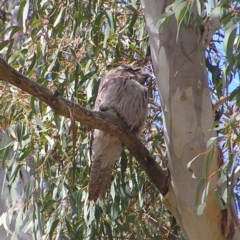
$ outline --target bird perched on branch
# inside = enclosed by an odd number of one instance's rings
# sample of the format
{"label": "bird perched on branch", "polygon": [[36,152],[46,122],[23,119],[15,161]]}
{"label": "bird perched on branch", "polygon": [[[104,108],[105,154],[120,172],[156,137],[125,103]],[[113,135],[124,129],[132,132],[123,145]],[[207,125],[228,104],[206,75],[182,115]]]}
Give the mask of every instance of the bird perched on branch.
{"label": "bird perched on branch", "polygon": [[[126,122],[130,130],[134,130],[140,138],[143,129],[147,114],[149,97],[147,89],[143,85],[150,76],[151,75],[141,68],[135,68],[129,65],[122,65],[109,71],[101,80],[95,105],[94,110],[101,111],[112,111],[123,120]],[[119,140],[117,136],[96,129],[92,131],[92,135],[90,151],[91,161],[89,192],[89,200],[97,201],[97,198],[102,198],[105,194],[111,182],[111,176],[116,162],[120,157],[123,147],[123,143]]]}

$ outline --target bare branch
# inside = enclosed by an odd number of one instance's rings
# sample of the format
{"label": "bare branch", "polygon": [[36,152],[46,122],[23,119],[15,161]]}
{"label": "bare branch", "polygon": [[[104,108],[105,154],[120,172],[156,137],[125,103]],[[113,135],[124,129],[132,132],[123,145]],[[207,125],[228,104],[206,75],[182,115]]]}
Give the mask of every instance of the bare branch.
{"label": "bare branch", "polygon": [[217,102],[213,104],[213,111],[216,112],[214,111],[218,110],[219,107],[226,102],[229,98],[230,94],[228,94],[228,95],[220,97],[219,101],[217,101]]}
{"label": "bare branch", "polygon": [[220,18],[216,17],[211,17],[213,18],[208,17],[207,21],[203,27],[203,32],[201,37],[201,41],[200,45],[204,48],[207,47],[212,39],[213,36],[217,30],[218,29],[220,28],[221,24]]}
{"label": "bare branch", "polygon": [[156,220],[153,216],[152,217],[150,213],[143,213],[143,217],[152,225],[152,227],[159,229],[160,231],[165,237],[164,239],[169,240],[175,240],[177,239],[177,235],[172,232],[168,229],[166,227],[162,226],[161,225],[158,220]]}
{"label": "bare branch", "polygon": [[134,132],[129,131],[128,127],[121,119],[114,115],[104,112],[89,110],[60,96],[58,92],[54,93],[40,84],[31,80],[14,69],[1,58],[0,59],[0,80],[8,82],[20,88],[24,91],[36,97],[51,107],[55,113],[70,118],[70,111],[75,120],[80,122],[89,129],[97,129],[117,135],[131,153],[137,160],[152,182],[160,192],[160,193],[164,195],[168,192],[168,188],[170,180],[170,176],[168,171],[161,168],[151,155],[144,145]]}

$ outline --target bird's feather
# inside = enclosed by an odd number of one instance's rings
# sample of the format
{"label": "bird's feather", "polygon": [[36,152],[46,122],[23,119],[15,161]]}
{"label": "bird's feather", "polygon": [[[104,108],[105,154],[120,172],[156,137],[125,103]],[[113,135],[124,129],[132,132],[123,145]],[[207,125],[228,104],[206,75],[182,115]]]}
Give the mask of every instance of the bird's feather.
{"label": "bird's feather", "polygon": [[[148,96],[147,88],[140,84],[147,80],[148,74],[140,68],[135,69],[132,66],[124,65],[110,71],[102,80],[99,87],[98,95],[96,100],[94,109],[102,111],[107,110],[113,111],[121,118],[125,121],[130,129],[135,131],[140,136],[143,129],[147,114]],[[102,199],[111,182],[111,176],[116,162],[120,157],[123,146],[122,142],[118,138],[117,136],[95,129],[92,134],[91,159],[90,179],[89,188],[89,200],[93,200],[96,201],[98,197]]]}

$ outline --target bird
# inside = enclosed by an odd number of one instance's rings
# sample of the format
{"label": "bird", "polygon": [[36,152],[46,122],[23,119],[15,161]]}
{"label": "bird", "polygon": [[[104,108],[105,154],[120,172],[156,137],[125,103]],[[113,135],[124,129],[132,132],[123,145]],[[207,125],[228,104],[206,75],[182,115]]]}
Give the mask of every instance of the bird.
{"label": "bird", "polygon": [[[94,106],[94,110],[99,111],[112,111],[125,122],[130,130],[135,132],[139,138],[141,137],[148,111],[149,96],[147,87],[143,85],[151,76],[144,68],[136,67],[130,65],[124,64],[112,69],[101,79],[96,100]],[[115,135],[96,129],[94,129],[91,134],[90,155],[91,167],[90,165],[89,191],[89,195],[88,197],[90,201],[95,201],[99,198],[102,199],[105,195],[111,182],[111,177],[116,163],[119,159],[124,146],[120,139]]]}

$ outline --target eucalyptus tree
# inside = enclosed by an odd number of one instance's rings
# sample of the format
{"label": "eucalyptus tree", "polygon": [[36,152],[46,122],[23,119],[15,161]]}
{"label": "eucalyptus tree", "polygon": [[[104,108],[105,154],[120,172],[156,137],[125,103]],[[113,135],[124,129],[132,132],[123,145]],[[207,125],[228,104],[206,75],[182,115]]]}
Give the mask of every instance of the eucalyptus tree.
{"label": "eucalyptus tree", "polygon": [[[1,80],[7,81],[1,85],[1,126],[3,134],[0,153],[5,177],[1,180],[4,187],[4,198],[9,204],[1,206],[1,223],[11,239],[135,239],[239,239],[238,222],[234,202],[237,197],[234,193],[238,170],[237,163],[239,151],[239,115],[236,110],[239,103],[239,89],[230,90],[240,66],[239,49],[239,3],[232,1],[205,2],[199,1],[94,1],[42,1],[17,0],[13,1],[2,1],[0,48],[5,61],[0,59]],[[149,114],[142,140],[144,144],[116,118],[89,110],[94,104],[100,77],[110,69],[123,63],[129,63],[139,66],[153,65],[156,80],[148,83],[150,95]],[[98,200],[95,204],[88,201],[88,176],[89,168],[87,131],[96,128],[118,135],[127,148],[115,168],[110,189],[103,200]]]}
{"label": "eucalyptus tree", "polygon": [[[227,101],[231,83],[239,70],[239,21],[240,17],[239,4],[235,1],[211,1],[207,2],[199,1],[153,1],[149,2],[143,0],[142,3],[148,30],[151,53],[159,91],[161,98],[164,127],[165,142],[168,154],[168,165],[171,175],[171,183],[168,191],[164,198],[165,206],[173,213],[188,239],[239,239],[239,224],[233,198],[234,178],[239,153],[238,143],[239,129],[239,113],[234,111],[231,103]],[[239,98],[239,87],[229,98]],[[234,137],[230,129],[226,130],[231,125],[234,131]],[[219,126],[214,124],[214,116],[218,122]],[[206,65],[209,73],[206,75]],[[156,27],[157,20],[160,27]],[[222,48],[225,53],[220,53]]]}

